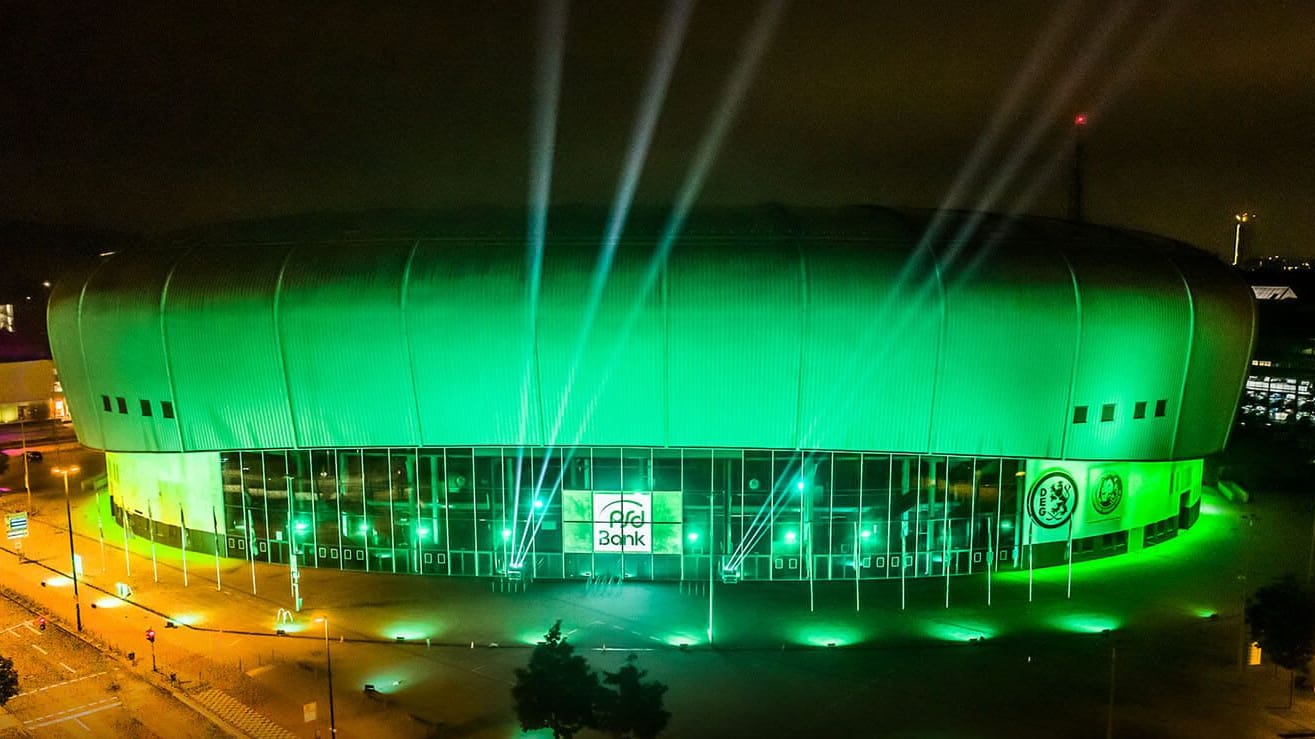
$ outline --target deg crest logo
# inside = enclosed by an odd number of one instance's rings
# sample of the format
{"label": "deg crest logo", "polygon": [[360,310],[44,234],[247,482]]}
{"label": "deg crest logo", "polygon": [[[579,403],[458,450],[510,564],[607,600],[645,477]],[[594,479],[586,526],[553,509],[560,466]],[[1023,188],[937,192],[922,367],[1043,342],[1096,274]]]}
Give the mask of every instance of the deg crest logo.
{"label": "deg crest logo", "polygon": [[1114,512],[1121,504],[1124,492],[1124,485],[1119,475],[1111,472],[1102,475],[1092,495],[1092,508],[1101,515],[1107,515]]}
{"label": "deg crest logo", "polygon": [[1074,480],[1068,473],[1061,471],[1052,471],[1042,476],[1032,487],[1027,500],[1027,509],[1029,515],[1037,526],[1048,529],[1053,529],[1067,524],[1072,517],[1077,503],[1077,489]]}

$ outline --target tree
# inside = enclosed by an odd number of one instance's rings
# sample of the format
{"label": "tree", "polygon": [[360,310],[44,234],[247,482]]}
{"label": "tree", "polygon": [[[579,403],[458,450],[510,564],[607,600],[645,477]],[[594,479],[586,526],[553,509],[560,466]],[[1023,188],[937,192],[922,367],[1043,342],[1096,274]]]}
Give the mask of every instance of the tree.
{"label": "tree", "polygon": [[559,619],[545,636],[545,641],[534,648],[527,668],[515,669],[516,682],[511,689],[518,721],[524,731],[545,728],[552,729],[554,737],[569,738],[586,726],[592,726],[594,719],[593,705],[600,688],[597,677],[583,657],[574,654],[574,649],[561,634],[561,623]]}
{"label": "tree", "polygon": [[671,714],[663,708],[663,697],[668,688],[665,684],[655,681],[645,683],[643,679],[647,672],[636,667],[637,657],[632,653],[621,668],[616,673],[604,672],[603,682],[616,689],[600,688],[597,701],[598,728],[618,738],[651,739],[659,734],[667,725]]}
{"label": "tree", "polygon": [[0,706],[5,705],[9,699],[19,694],[19,687],[18,674],[11,659],[0,655]]}
{"label": "tree", "polygon": [[1293,575],[1289,574],[1277,582],[1260,588],[1248,599],[1245,615],[1253,639],[1274,663],[1290,671],[1290,691],[1289,702],[1291,702],[1291,685],[1297,670],[1305,670],[1315,653],[1315,595],[1303,587]]}

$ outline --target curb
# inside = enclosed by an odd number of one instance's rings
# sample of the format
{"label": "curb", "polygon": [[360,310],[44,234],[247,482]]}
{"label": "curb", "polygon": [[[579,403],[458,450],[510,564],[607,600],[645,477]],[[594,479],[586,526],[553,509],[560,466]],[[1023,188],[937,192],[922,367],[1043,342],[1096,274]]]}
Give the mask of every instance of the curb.
{"label": "curb", "polygon": [[[165,692],[196,713],[209,721],[227,735],[236,739],[252,739],[227,721],[201,706],[181,692],[139,673],[121,656],[78,631],[68,629],[60,617],[52,615],[46,616],[48,624],[94,649],[105,657],[126,667],[129,674],[154,688]],[[38,611],[33,602],[21,594],[5,586],[0,586],[0,595],[35,616],[42,615],[45,611]]]}

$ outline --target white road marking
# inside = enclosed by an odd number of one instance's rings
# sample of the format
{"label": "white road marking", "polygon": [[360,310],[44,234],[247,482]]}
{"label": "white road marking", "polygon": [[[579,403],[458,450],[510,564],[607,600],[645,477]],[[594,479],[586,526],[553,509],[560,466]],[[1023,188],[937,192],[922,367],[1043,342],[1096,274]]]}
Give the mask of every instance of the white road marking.
{"label": "white road marking", "polygon": [[116,697],[79,706],[32,719],[24,723],[25,728],[38,728],[71,720],[75,720],[83,716],[121,706],[121,701]]}
{"label": "white road marking", "polygon": [[60,682],[30,691],[23,692],[14,697],[16,698],[34,694],[73,683],[107,674],[107,671],[102,671],[66,681]]}
{"label": "white road marking", "polygon": [[33,627],[30,622],[24,622],[23,625],[27,627],[31,632],[35,634],[39,634],[41,632],[37,628]]}
{"label": "white road marking", "polygon": [[48,655],[48,651],[38,645],[34,644],[30,644],[29,646],[38,651],[44,655]]}
{"label": "white road marking", "polygon": [[73,668],[62,662],[57,663],[62,667],[70,672],[70,673],[77,674],[77,671]]}
{"label": "white road marking", "polygon": [[76,723],[87,732],[91,732],[90,727],[78,718],[73,718],[74,722]]}

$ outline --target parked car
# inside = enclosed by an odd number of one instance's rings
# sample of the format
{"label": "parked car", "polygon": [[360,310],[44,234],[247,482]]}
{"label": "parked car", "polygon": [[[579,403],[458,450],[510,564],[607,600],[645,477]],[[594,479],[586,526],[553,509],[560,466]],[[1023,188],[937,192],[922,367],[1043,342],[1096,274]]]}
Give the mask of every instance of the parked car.
{"label": "parked car", "polygon": [[39,462],[43,461],[43,456],[42,452],[38,451],[28,451],[26,454],[27,460],[30,462]]}

